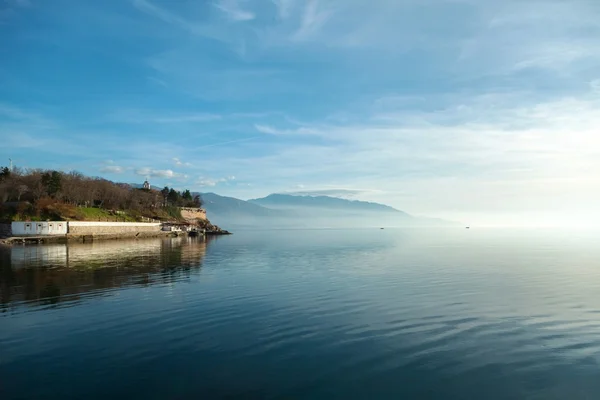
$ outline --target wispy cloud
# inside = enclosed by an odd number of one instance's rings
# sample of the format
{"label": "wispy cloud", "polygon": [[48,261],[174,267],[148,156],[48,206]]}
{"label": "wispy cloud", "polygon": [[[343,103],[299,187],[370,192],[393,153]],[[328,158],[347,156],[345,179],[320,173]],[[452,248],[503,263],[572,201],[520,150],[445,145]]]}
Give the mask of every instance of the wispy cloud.
{"label": "wispy cloud", "polygon": [[125,168],[120,166],[114,165],[109,165],[102,167],[99,172],[116,174],[123,174],[121,173],[125,172]]}
{"label": "wispy cloud", "polygon": [[597,94],[600,94],[600,79],[595,79],[590,82],[590,87],[593,92]]}
{"label": "wispy cloud", "polygon": [[227,176],[229,177],[217,178],[216,179],[203,177],[198,178],[195,182],[195,186],[196,185],[200,187],[212,187],[216,186],[221,183],[225,183],[233,181],[236,179],[235,176]]}
{"label": "wispy cloud", "polygon": [[281,193],[287,194],[307,196],[325,196],[345,198],[355,198],[362,195],[373,193],[385,193],[381,190],[363,189],[330,188],[324,189],[308,190],[304,188],[299,188],[303,190],[299,190],[285,191]]}
{"label": "wispy cloud", "polygon": [[290,17],[293,8],[295,3],[295,0],[272,0],[272,1],[275,5],[278,11],[278,15],[280,19],[284,20]]}
{"label": "wispy cloud", "polygon": [[219,9],[230,19],[234,21],[246,21],[251,20],[255,18],[255,14],[249,11],[243,10],[240,6],[240,2],[237,0],[218,0],[215,6]]}
{"label": "wispy cloud", "polygon": [[133,5],[139,10],[160,20],[166,23],[177,27],[182,30],[195,35],[221,40],[223,36],[209,26],[202,24],[197,21],[189,20],[182,16],[176,13],[159,6],[154,3],[147,0],[132,0]]}
{"label": "wispy cloud", "polygon": [[308,127],[301,127],[290,129],[279,129],[268,125],[258,124],[253,125],[257,131],[265,134],[272,135],[304,135],[319,134],[314,128]]}
{"label": "wispy cloud", "polygon": [[59,125],[55,121],[47,117],[40,113],[5,103],[0,103],[0,117],[4,118],[5,122],[17,123],[30,128],[47,129],[55,128]]}
{"label": "wispy cloud", "polygon": [[175,24],[185,29],[194,32],[194,26],[184,19],[156,5],[151,2],[144,0],[131,0],[135,7],[142,11],[152,15],[164,21],[165,22]]}
{"label": "wispy cloud", "polygon": [[220,142],[211,143],[202,145],[195,147],[195,149],[202,149],[220,146],[224,146],[229,144],[233,144],[247,142],[254,140],[258,138],[257,136],[251,136],[253,137],[249,137],[238,139]]}
{"label": "wispy cloud", "polygon": [[301,41],[309,38],[317,34],[330,17],[331,15],[331,10],[322,9],[322,6],[318,0],[308,0],[301,20],[300,28],[293,34],[292,39],[294,40]]}
{"label": "wispy cloud", "polygon": [[144,168],[140,168],[135,170],[135,174],[141,176],[145,177],[162,178],[174,178],[183,177],[184,174],[174,172],[174,171],[169,169],[161,170],[157,170],[146,167]]}
{"label": "wispy cloud", "polygon": [[198,122],[206,122],[218,120],[222,118],[221,115],[205,113],[164,113],[145,111],[127,110],[129,111],[121,111],[110,116],[110,118],[121,122],[137,124],[144,124],[148,123],[165,124],[193,123]]}
{"label": "wispy cloud", "polygon": [[163,87],[168,88],[169,86],[165,81],[155,77],[149,76],[147,77],[148,81],[149,81]]}

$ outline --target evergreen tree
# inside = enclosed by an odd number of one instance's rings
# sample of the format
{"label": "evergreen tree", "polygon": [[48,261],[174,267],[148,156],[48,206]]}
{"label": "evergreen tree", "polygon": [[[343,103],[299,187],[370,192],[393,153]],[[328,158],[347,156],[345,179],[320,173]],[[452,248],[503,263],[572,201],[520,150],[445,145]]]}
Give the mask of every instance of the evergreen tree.
{"label": "evergreen tree", "polygon": [[179,192],[178,192],[172,188],[171,188],[168,194],[168,201],[173,205],[177,205],[177,204],[179,201],[181,196],[180,196]]}
{"label": "evergreen tree", "polygon": [[52,197],[55,197],[57,193],[61,190],[62,186],[61,179],[61,174],[57,171],[53,171],[51,172],[47,172],[42,175],[42,183],[44,186],[48,195]]}
{"label": "evergreen tree", "polygon": [[2,167],[4,168],[0,168],[0,182],[10,177],[11,173],[10,169],[7,167]]}
{"label": "evergreen tree", "polygon": [[170,191],[168,187],[166,185],[161,191],[161,193],[163,197],[163,202],[164,206],[166,206],[168,201],[168,196]]}

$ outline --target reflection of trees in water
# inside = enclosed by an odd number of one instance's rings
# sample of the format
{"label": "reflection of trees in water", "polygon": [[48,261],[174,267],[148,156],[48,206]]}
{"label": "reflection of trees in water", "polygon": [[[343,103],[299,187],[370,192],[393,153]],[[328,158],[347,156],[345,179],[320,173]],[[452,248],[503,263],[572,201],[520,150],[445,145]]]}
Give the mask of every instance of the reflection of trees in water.
{"label": "reflection of trees in water", "polygon": [[192,274],[200,271],[202,259],[206,251],[207,241],[203,238],[180,237],[179,238],[107,241],[101,241],[85,244],[70,244],[14,247],[0,249],[0,309],[6,312],[12,303],[27,302],[32,305],[82,301],[86,298],[108,294],[109,289],[131,286],[146,286],[189,279]]}

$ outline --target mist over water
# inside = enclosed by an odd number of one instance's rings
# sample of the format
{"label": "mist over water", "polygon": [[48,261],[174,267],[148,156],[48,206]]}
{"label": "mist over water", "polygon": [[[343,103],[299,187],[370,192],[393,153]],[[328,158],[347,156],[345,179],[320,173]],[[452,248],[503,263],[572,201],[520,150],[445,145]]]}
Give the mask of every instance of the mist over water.
{"label": "mist over water", "polygon": [[69,398],[292,398],[296,399],[399,398],[595,398],[600,390],[600,252],[594,232],[543,230],[444,229],[394,229],[239,231],[233,236],[207,241],[192,238],[156,239],[2,248],[0,252],[0,395],[3,399],[32,398],[62,399]]}

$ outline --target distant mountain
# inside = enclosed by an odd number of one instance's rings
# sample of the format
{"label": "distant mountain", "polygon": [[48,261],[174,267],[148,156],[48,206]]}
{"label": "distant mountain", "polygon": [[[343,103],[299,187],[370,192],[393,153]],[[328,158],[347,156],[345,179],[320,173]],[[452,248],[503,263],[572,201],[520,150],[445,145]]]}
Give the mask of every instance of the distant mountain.
{"label": "distant mountain", "polygon": [[245,201],[236,198],[221,196],[214,193],[200,193],[204,202],[204,207],[211,222],[229,229],[240,227],[257,229],[266,228],[321,228],[326,227],[337,228],[380,227],[409,226],[446,226],[452,224],[446,221],[427,218],[418,218],[389,206],[377,203],[348,200],[326,196],[299,196],[280,194],[273,194],[263,198]]}
{"label": "distant mountain", "polygon": [[274,209],[287,210],[297,210],[302,209],[321,210],[330,213],[386,213],[393,214],[398,217],[412,218],[409,214],[389,206],[377,203],[353,200],[349,200],[326,196],[303,196],[283,194],[272,194],[267,197],[249,200],[247,202]]}
{"label": "distant mountain", "polygon": [[247,216],[260,217],[281,216],[280,212],[246,201],[231,197],[221,196],[214,193],[200,193],[202,199],[204,203],[203,207],[206,209],[209,214],[233,216]]}
{"label": "distant mountain", "polygon": [[199,193],[203,201],[203,208],[207,210],[207,215],[211,222],[220,226],[232,227],[241,226],[257,226],[267,224],[272,224],[278,221],[280,222],[284,219],[291,218],[294,214],[268,208],[232,197],[221,196],[214,193]]}

